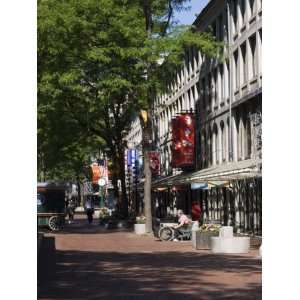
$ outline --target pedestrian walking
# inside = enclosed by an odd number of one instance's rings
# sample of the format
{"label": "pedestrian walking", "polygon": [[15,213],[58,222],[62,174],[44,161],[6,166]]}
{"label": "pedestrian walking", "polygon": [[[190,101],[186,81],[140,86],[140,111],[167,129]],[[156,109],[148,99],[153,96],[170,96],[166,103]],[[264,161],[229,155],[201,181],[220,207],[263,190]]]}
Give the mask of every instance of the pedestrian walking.
{"label": "pedestrian walking", "polygon": [[85,204],[86,212],[88,220],[88,222],[90,225],[93,221],[94,207],[93,202],[91,198],[88,198]]}
{"label": "pedestrian walking", "polygon": [[68,214],[69,224],[73,222],[74,218],[75,208],[75,203],[73,199],[72,198],[69,202],[68,200],[67,212]]}

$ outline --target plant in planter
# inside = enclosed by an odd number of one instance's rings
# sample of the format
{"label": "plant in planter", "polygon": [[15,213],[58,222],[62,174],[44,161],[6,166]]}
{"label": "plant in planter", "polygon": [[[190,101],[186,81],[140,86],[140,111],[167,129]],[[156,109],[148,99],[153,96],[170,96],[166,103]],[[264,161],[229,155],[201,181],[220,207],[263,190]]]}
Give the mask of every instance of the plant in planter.
{"label": "plant in planter", "polygon": [[210,249],[211,247],[210,238],[214,236],[218,236],[221,225],[217,224],[202,224],[197,231],[193,231],[192,234],[192,239],[193,247],[197,249]]}
{"label": "plant in planter", "polygon": [[134,230],[136,234],[142,234],[146,233],[146,229],[145,225],[146,221],[146,217],[144,216],[137,216],[135,222],[134,226]]}
{"label": "plant in planter", "polygon": [[103,207],[104,208],[100,208],[99,211],[99,223],[100,225],[104,225],[108,223],[110,217],[109,212],[107,208]]}
{"label": "plant in planter", "polygon": [[136,219],[136,224],[145,224],[146,222],[146,217],[144,216],[137,216]]}

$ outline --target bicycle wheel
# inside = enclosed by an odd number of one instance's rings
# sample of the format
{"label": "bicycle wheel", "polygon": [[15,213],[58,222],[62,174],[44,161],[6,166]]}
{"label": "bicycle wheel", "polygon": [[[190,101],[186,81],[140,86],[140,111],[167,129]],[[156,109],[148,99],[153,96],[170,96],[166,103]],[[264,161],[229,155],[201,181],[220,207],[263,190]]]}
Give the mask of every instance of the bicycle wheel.
{"label": "bicycle wheel", "polygon": [[159,238],[163,241],[169,241],[173,238],[174,234],[173,230],[169,227],[162,227],[159,231],[158,236],[159,234]]}

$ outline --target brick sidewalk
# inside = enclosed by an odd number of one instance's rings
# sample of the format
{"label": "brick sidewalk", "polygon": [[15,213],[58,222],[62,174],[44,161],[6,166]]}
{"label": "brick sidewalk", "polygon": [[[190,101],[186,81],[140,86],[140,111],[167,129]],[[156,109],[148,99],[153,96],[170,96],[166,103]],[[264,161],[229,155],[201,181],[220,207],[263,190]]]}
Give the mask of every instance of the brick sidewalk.
{"label": "brick sidewalk", "polygon": [[150,236],[137,236],[131,232],[114,230],[106,231],[96,225],[88,226],[85,221],[78,217],[75,223],[66,227],[64,232],[56,234],[46,233],[47,240],[44,244],[42,259],[39,266],[39,299],[125,299],[148,299],[163,300],[167,299],[206,300],[230,299],[249,300],[261,299],[261,261],[256,258],[257,250],[245,255],[214,255],[207,251],[199,251],[193,249],[190,242],[161,242]]}

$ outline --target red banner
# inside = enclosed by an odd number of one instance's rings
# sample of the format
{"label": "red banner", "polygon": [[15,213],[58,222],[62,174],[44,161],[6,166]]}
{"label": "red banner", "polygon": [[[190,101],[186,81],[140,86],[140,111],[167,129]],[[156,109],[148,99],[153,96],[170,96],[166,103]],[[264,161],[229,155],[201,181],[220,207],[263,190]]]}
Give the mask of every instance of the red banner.
{"label": "red banner", "polygon": [[102,166],[102,171],[100,167],[101,166],[96,165],[98,164],[94,164],[90,167],[92,167],[92,183],[94,184],[98,184],[98,181],[103,174],[103,168]]}
{"label": "red banner", "polygon": [[152,174],[153,175],[159,175],[160,169],[160,153],[156,151],[149,151],[148,154],[149,154],[150,166]]}
{"label": "red banner", "polygon": [[176,168],[187,167],[193,166],[195,161],[195,124],[194,120],[192,116],[188,114],[182,114],[173,119],[172,120],[172,148],[171,146],[172,154],[172,159],[171,163],[172,167]]}

